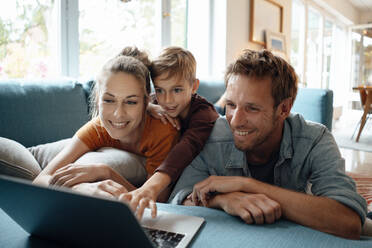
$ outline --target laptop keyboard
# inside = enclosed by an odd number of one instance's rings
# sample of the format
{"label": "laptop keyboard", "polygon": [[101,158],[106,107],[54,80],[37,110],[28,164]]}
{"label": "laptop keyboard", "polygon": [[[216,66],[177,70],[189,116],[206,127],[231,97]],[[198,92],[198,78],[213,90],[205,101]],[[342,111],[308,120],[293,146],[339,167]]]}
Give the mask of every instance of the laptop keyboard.
{"label": "laptop keyboard", "polygon": [[146,228],[148,227],[143,227],[143,228],[148,235],[148,236],[155,246],[161,248],[172,248],[176,247],[185,235],[183,234],[171,232],[164,231],[156,229]]}

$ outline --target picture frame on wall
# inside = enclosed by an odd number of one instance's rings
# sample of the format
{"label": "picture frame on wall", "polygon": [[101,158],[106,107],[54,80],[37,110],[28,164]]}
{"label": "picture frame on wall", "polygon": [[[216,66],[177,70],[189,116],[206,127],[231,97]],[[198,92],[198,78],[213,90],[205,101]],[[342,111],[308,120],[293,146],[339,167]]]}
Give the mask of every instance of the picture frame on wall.
{"label": "picture frame on wall", "polygon": [[279,4],[271,0],[250,0],[250,32],[249,39],[251,42],[265,46],[265,30],[271,30],[279,33],[283,32],[283,7]]}
{"label": "picture frame on wall", "polygon": [[266,44],[265,48],[270,51],[275,55],[279,56],[286,60],[287,60],[286,41],[286,37],[283,33],[275,32],[274,32],[270,30],[265,30],[265,38]]}

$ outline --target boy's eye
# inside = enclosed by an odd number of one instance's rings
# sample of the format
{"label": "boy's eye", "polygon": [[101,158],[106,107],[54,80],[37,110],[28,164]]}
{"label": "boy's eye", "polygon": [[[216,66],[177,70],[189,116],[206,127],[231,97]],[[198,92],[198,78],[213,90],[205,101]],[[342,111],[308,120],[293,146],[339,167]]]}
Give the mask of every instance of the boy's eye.
{"label": "boy's eye", "polygon": [[160,94],[164,91],[162,89],[156,88],[155,87],[155,92],[158,94]]}
{"label": "boy's eye", "polygon": [[179,93],[183,91],[183,89],[181,88],[175,88],[174,91],[175,93]]}

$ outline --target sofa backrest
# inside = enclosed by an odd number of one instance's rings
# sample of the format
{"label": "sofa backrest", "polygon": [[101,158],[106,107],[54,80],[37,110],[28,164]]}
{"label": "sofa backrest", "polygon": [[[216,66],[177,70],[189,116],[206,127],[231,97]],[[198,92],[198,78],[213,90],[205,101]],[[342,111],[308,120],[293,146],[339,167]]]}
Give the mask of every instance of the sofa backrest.
{"label": "sofa backrest", "polygon": [[311,121],[320,123],[326,126],[330,131],[332,130],[333,110],[333,90],[323,89],[300,88],[297,95],[294,105],[291,112],[296,112],[302,114],[306,120],[310,120]]}
{"label": "sofa backrest", "polygon": [[18,141],[26,147],[51,142],[65,138],[72,137],[75,132],[85,123],[89,120],[87,97],[87,93],[82,84],[70,79],[60,79],[58,80],[31,81],[29,80],[0,80],[0,136]]}

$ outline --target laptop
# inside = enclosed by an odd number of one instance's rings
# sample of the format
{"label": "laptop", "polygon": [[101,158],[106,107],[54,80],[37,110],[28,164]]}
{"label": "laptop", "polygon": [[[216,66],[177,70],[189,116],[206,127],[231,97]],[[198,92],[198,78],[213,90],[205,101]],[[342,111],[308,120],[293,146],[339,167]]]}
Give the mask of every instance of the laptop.
{"label": "laptop", "polygon": [[154,220],[150,216],[150,211],[146,210],[143,218],[140,223],[126,204],[115,200],[84,195],[66,188],[53,188],[34,185],[29,181],[0,175],[0,208],[25,230],[29,234],[53,241],[62,245],[85,247],[173,247],[182,248],[188,245],[205,220],[199,217],[181,215],[158,211],[158,216]]}

